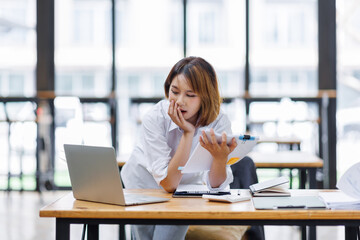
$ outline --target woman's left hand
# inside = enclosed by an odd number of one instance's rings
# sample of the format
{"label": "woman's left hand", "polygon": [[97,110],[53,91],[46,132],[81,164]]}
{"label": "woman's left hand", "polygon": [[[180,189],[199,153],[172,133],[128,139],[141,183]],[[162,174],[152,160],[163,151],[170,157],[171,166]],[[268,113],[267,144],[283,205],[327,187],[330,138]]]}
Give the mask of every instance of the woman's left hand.
{"label": "woman's left hand", "polygon": [[222,133],[222,142],[218,143],[215,136],[214,130],[211,127],[210,132],[210,140],[205,133],[205,131],[202,131],[202,136],[200,136],[200,142],[201,146],[208,150],[213,157],[215,161],[222,161],[226,164],[228,156],[236,147],[237,145],[235,138],[233,138],[230,145],[227,145],[227,139],[226,132]]}

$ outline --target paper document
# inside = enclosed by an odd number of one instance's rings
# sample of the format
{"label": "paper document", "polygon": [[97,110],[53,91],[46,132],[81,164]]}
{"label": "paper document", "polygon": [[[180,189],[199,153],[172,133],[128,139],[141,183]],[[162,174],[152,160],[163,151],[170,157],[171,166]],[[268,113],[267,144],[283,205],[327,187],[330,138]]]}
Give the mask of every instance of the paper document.
{"label": "paper document", "polygon": [[323,200],[328,208],[335,209],[360,209],[360,199],[357,199],[350,196],[341,191],[338,191],[334,192],[321,192],[319,193],[319,197]]}
{"label": "paper document", "polygon": [[[191,173],[205,171],[210,170],[213,158],[211,154],[204,148],[198,143],[191,155],[189,159],[184,167],[180,167],[179,169],[183,173]],[[237,147],[229,154],[228,159],[227,165],[231,165],[239,161],[249,153],[259,140],[258,137],[254,137],[249,135],[227,135],[227,143],[230,144],[232,139],[234,136],[237,142]],[[219,143],[222,141],[221,134],[215,134],[216,138]],[[206,131],[207,136],[210,137],[210,132]]]}
{"label": "paper document", "polygon": [[360,163],[356,163],[347,170],[341,177],[337,184],[337,188],[341,191],[331,192],[322,192],[318,194],[323,200],[329,208],[336,209],[360,209]]}
{"label": "paper document", "polygon": [[352,166],[344,173],[340,179],[337,184],[337,188],[338,188],[343,192],[348,195],[356,199],[360,199],[360,163],[357,163]]}

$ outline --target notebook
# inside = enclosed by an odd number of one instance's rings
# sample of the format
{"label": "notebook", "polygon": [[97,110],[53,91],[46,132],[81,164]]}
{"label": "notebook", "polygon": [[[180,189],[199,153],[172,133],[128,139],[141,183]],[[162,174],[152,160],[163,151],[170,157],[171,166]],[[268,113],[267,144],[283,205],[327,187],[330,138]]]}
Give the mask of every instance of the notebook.
{"label": "notebook", "polygon": [[74,197],[79,200],[91,201],[125,206],[152,203],[164,202],[171,199],[165,198],[161,198],[137,194],[124,194],[120,175],[116,160],[115,150],[111,147],[100,147],[80,145],[76,145],[64,144],[64,148]]}
{"label": "notebook", "polygon": [[180,184],[177,188],[175,192],[173,193],[173,197],[197,197],[201,198],[204,195],[229,195],[230,193],[230,188],[228,187],[221,191],[210,191],[206,185],[194,184],[183,184],[185,185]]}
{"label": "notebook", "polygon": [[285,196],[290,196],[291,194],[288,189],[287,182],[288,184],[289,180],[287,177],[280,177],[273,179],[254,184],[250,185],[249,188],[251,192],[254,197],[263,197],[280,196],[287,197]]}

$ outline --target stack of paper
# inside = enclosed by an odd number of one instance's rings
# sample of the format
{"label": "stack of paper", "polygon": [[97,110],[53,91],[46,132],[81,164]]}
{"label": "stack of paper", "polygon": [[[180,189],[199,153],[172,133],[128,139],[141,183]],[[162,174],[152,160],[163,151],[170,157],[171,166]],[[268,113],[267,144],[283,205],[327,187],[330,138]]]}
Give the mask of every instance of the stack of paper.
{"label": "stack of paper", "polygon": [[336,209],[360,209],[360,163],[357,163],[348,169],[343,175],[338,182],[337,187],[341,190],[334,192],[324,192],[318,194],[323,199],[325,203],[329,208]]}
{"label": "stack of paper", "polygon": [[350,196],[341,191],[337,191],[335,192],[323,192],[319,193],[320,198],[324,201],[327,207],[327,208],[336,209],[360,209],[360,199],[357,199]]}

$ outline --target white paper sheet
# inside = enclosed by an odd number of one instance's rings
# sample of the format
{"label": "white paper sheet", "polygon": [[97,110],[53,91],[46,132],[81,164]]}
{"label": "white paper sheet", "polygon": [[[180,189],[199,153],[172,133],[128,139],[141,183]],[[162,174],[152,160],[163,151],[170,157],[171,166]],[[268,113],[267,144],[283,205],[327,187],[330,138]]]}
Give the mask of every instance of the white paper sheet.
{"label": "white paper sheet", "polygon": [[[184,167],[178,168],[184,173],[191,173],[205,171],[210,170],[213,158],[211,154],[204,148],[199,144],[198,144]],[[238,145],[228,156],[228,162],[232,164],[246,156],[247,153],[249,153],[259,140],[258,137],[254,137],[250,140],[241,140],[238,138],[243,136],[241,135],[227,135],[227,143],[229,144],[234,136]],[[221,134],[215,134],[218,142],[221,142]],[[209,137],[211,133],[207,131],[206,133]]]}
{"label": "white paper sheet", "polygon": [[319,197],[323,200],[328,208],[335,209],[359,209],[360,205],[360,199],[357,199],[350,196],[346,194],[340,190],[341,191],[333,192],[321,192],[319,193]]}
{"label": "white paper sheet", "polygon": [[338,182],[337,184],[337,188],[338,188],[343,192],[348,195],[356,199],[360,199],[360,162],[359,162],[350,167],[342,176]]}

